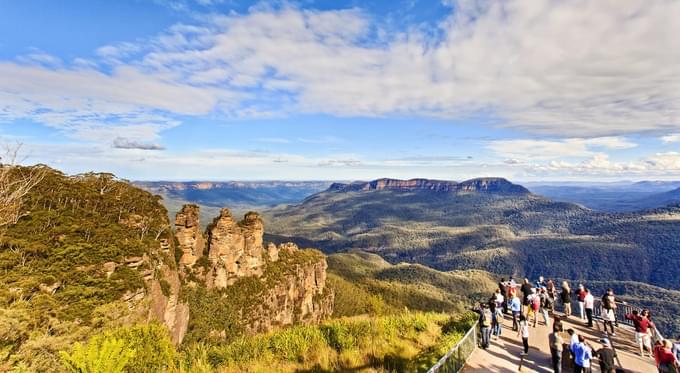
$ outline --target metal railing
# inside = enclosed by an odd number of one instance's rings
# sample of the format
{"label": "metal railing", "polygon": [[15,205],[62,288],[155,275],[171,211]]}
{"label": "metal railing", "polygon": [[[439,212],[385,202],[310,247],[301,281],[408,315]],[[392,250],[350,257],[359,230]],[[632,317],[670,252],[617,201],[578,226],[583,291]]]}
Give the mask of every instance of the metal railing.
{"label": "metal railing", "polygon": [[428,370],[428,373],[457,373],[462,370],[470,356],[477,347],[479,327],[479,323],[477,321],[467,332],[464,337],[453,346],[433,367]]}
{"label": "metal railing", "polygon": [[[634,322],[625,318],[625,314],[632,314],[635,309],[639,311],[643,308],[638,306],[620,302],[616,302],[615,316],[618,323],[634,327]],[[596,298],[594,303],[593,318],[601,320],[602,318],[602,312],[603,308],[601,299]],[[657,328],[653,328],[654,333],[652,342],[655,342],[657,340],[664,340],[663,336]],[[578,306],[576,307],[572,307],[572,313],[575,314],[574,311],[578,312]],[[576,298],[574,304],[578,305],[578,299]]]}

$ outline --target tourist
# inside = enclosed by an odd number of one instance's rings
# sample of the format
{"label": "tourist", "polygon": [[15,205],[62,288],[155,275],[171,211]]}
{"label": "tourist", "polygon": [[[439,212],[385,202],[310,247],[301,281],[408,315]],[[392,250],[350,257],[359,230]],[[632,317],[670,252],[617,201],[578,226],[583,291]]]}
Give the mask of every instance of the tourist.
{"label": "tourist", "polygon": [[520,355],[524,356],[528,355],[529,347],[529,326],[526,317],[523,315],[521,315],[519,325],[518,336],[521,336],[523,344],[523,351]]}
{"label": "tourist", "polygon": [[585,309],[585,302],[584,304],[586,293],[585,288],[583,284],[579,284],[579,286],[576,292],[577,297],[579,305],[579,315],[582,320],[586,320]]}
{"label": "tourist", "polygon": [[678,336],[676,340],[677,341],[673,343],[673,352],[675,355],[677,360],[680,361],[680,336]]}
{"label": "tourist", "polygon": [[533,327],[535,328],[537,323],[539,310],[540,310],[541,300],[540,296],[536,293],[536,289],[532,289],[528,299],[529,307],[529,312],[527,313],[527,317],[529,320],[529,314],[531,314],[533,318]]}
{"label": "tourist", "polygon": [[507,297],[507,286],[505,280],[505,278],[501,278],[501,280],[498,285],[499,287],[500,294],[503,296],[504,300],[501,306],[502,310],[503,313],[507,313],[507,302],[505,302],[505,297]]}
{"label": "tourist", "polygon": [[550,312],[554,312],[554,308],[555,302],[557,295],[557,291],[554,283],[552,279],[549,279],[547,283],[546,290],[549,298],[551,302],[550,307]]}
{"label": "tourist", "polygon": [[502,330],[503,310],[502,308],[505,303],[503,295],[501,293],[501,289],[497,289],[495,294],[492,300],[493,307],[490,307],[492,314],[492,332],[493,336],[497,339],[501,334]]}
{"label": "tourist", "polygon": [[592,349],[585,341],[585,337],[581,335],[578,338],[578,343],[574,347],[574,373],[590,373],[591,371]]}
{"label": "tourist", "polygon": [[602,315],[604,322],[604,328],[607,333],[607,325],[610,324],[611,332],[612,336],[615,336],[614,325],[618,326],[616,315],[616,308],[617,310],[616,300],[613,289],[609,288],[602,298]]}
{"label": "tourist", "polygon": [[579,342],[579,338],[578,334],[576,334],[575,330],[571,328],[569,328],[568,330],[567,328],[567,333],[569,336],[569,349],[570,357],[573,364],[574,362],[574,350],[576,346]]}
{"label": "tourist", "polygon": [[564,313],[566,317],[572,316],[571,315],[571,291],[569,285],[567,281],[563,281],[562,286],[561,299],[564,309]]}
{"label": "tourist", "polygon": [[563,326],[563,324],[560,316],[556,314],[554,315],[553,328],[557,328],[560,332],[563,332],[564,331]]}
{"label": "tourist", "polygon": [[613,349],[609,340],[605,338],[600,341],[603,347],[596,351],[594,355],[598,357],[599,361],[600,369],[602,373],[615,373],[616,371],[615,359],[617,356],[616,352]]}
{"label": "tourist", "polygon": [[561,330],[555,327],[554,327],[552,332],[549,336],[549,344],[551,353],[553,369],[555,373],[562,373],[562,357],[564,341],[561,335]]}
{"label": "tourist", "polygon": [[510,309],[512,313],[513,323],[513,331],[519,330],[518,329],[518,319],[521,313],[521,303],[519,299],[516,294],[513,294],[510,303]]}
{"label": "tourist", "polygon": [[542,315],[546,327],[549,327],[549,316],[550,302],[546,292],[546,288],[542,287],[540,290],[539,294],[540,304],[540,311]]}
{"label": "tourist", "polygon": [[521,289],[523,296],[522,303],[525,308],[524,312],[525,316],[528,312],[529,308],[529,297],[532,293],[532,289],[533,289],[528,279],[526,278],[525,278],[521,287]]}
{"label": "tourist", "polygon": [[586,314],[587,320],[587,326],[589,327],[593,327],[593,322],[594,302],[594,298],[590,290],[586,288],[586,295],[584,299],[584,306]]}
{"label": "tourist", "polygon": [[651,340],[649,335],[648,330],[650,326],[650,322],[647,317],[639,314],[638,310],[634,310],[631,314],[626,314],[625,318],[632,321],[634,325],[635,329],[635,336],[636,342],[639,347],[640,356],[644,356],[644,351],[646,346],[650,351],[650,358],[651,356]]}
{"label": "tourist", "polygon": [[672,351],[673,347],[673,343],[669,340],[664,340],[661,346],[658,351],[657,360],[657,365],[659,373],[676,373],[680,370],[680,365],[679,361],[676,356]]}
{"label": "tourist", "polygon": [[546,286],[546,284],[543,276],[539,276],[539,278],[536,282],[535,284],[535,288],[539,289]]}
{"label": "tourist", "polygon": [[659,368],[662,353],[664,348],[662,340],[657,340],[654,344],[652,351],[653,351],[653,354],[657,368]]}
{"label": "tourist", "polygon": [[481,336],[481,347],[486,350],[489,346],[490,332],[491,326],[492,314],[487,304],[481,303],[479,309],[473,309],[473,311],[479,314],[479,321]]}
{"label": "tourist", "polygon": [[615,330],[614,329],[614,325],[616,321],[616,315],[614,310],[610,309],[603,309],[602,316],[603,321],[604,325],[604,330],[606,334],[608,332],[607,327],[608,326],[610,327],[611,333],[610,335],[613,337],[616,336]]}

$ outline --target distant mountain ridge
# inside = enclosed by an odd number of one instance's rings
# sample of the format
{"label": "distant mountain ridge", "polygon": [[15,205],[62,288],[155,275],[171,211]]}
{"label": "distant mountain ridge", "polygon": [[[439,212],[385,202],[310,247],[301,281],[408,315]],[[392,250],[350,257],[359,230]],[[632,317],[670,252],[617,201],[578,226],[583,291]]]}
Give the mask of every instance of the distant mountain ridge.
{"label": "distant mountain ridge", "polygon": [[532,192],[557,201],[576,203],[593,210],[607,212],[632,212],[653,209],[680,203],[680,181],[641,181],[632,183],[530,183],[526,185]]}
{"label": "distant mountain ridge", "polygon": [[503,178],[480,178],[472,179],[460,182],[419,178],[406,180],[386,178],[381,178],[369,182],[337,183],[333,183],[327,191],[346,192],[381,190],[395,190],[410,191],[427,190],[437,192],[479,192],[500,193],[523,194],[530,194],[529,190],[520,185],[514,184]]}

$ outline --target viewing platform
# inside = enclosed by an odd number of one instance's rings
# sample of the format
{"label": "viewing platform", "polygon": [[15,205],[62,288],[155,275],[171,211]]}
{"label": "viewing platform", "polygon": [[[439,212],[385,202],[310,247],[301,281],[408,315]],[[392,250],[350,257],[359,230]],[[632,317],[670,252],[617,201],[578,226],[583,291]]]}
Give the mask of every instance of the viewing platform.
{"label": "viewing platform", "polygon": [[[510,372],[549,373],[553,372],[549,342],[549,335],[552,330],[553,316],[549,319],[550,325],[546,327],[540,314],[535,328],[530,322],[529,352],[527,356],[522,356],[523,348],[522,340],[516,331],[512,331],[512,317],[507,314],[503,320],[501,336],[497,338],[492,335],[489,348],[485,350],[479,347],[480,340],[478,323],[430,369],[427,373],[474,373],[488,372],[499,373]],[[593,327],[588,327],[586,320],[583,320],[576,314],[566,318],[562,312],[555,311],[561,318],[564,332],[562,336],[565,343],[569,343],[568,329],[572,329],[579,335],[583,335],[594,352],[603,347],[600,341],[604,338],[608,338],[617,355],[615,362],[617,372],[640,373],[653,373],[658,371],[654,358],[648,356],[648,352],[642,357],[635,339],[635,331],[630,320],[626,320],[624,316],[640,308],[629,304],[617,302],[616,316],[620,326],[615,328],[616,336],[605,334],[601,313],[602,309],[600,301],[596,298],[595,302]],[[565,344],[562,359],[562,372],[569,373],[574,371],[567,347]],[[599,361],[595,356],[591,361],[592,372],[600,372]],[[663,340],[663,336],[656,330],[651,344],[656,340]]]}
{"label": "viewing platform", "polygon": [[[528,356],[520,356],[523,349],[521,339],[512,328],[512,318],[507,316],[504,320],[502,334],[498,339],[491,339],[490,347],[486,350],[480,348],[474,349],[462,371],[466,373],[489,372],[501,373],[508,372],[531,372],[552,373],[551,356],[548,340],[548,336],[552,329],[545,326],[539,314],[539,321],[536,327],[530,327],[529,343],[530,347]],[[585,336],[588,343],[596,350],[601,348],[600,338],[609,338],[618,356],[617,365],[627,372],[653,373],[657,371],[654,359],[646,356],[641,358],[635,339],[634,330],[630,325],[621,324],[616,330],[616,336],[612,337],[604,334],[602,321],[597,320],[592,328],[586,326],[586,322],[576,316],[563,319],[564,331],[564,340],[568,343],[567,329],[571,328],[575,330],[577,334]],[[563,359],[563,372],[574,372],[566,350]],[[592,362],[593,372],[600,372],[598,359],[594,358]]]}

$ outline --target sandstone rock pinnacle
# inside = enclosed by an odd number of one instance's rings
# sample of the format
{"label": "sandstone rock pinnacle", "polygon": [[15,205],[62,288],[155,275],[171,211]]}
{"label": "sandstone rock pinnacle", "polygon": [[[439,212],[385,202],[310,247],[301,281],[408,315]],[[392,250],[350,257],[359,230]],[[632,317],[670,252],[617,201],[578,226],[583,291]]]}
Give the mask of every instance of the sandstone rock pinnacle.
{"label": "sandstone rock pinnacle", "polygon": [[180,265],[191,267],[195,264],[198,259],[202,256],[205,248],[205,241],[201,232],[199,218],[200,210],[198,206],[194,205],[184,205],[181,211],[177,213],[175,221],[176,237],[179,244],[179,249],[182,253],[180,260]]}

